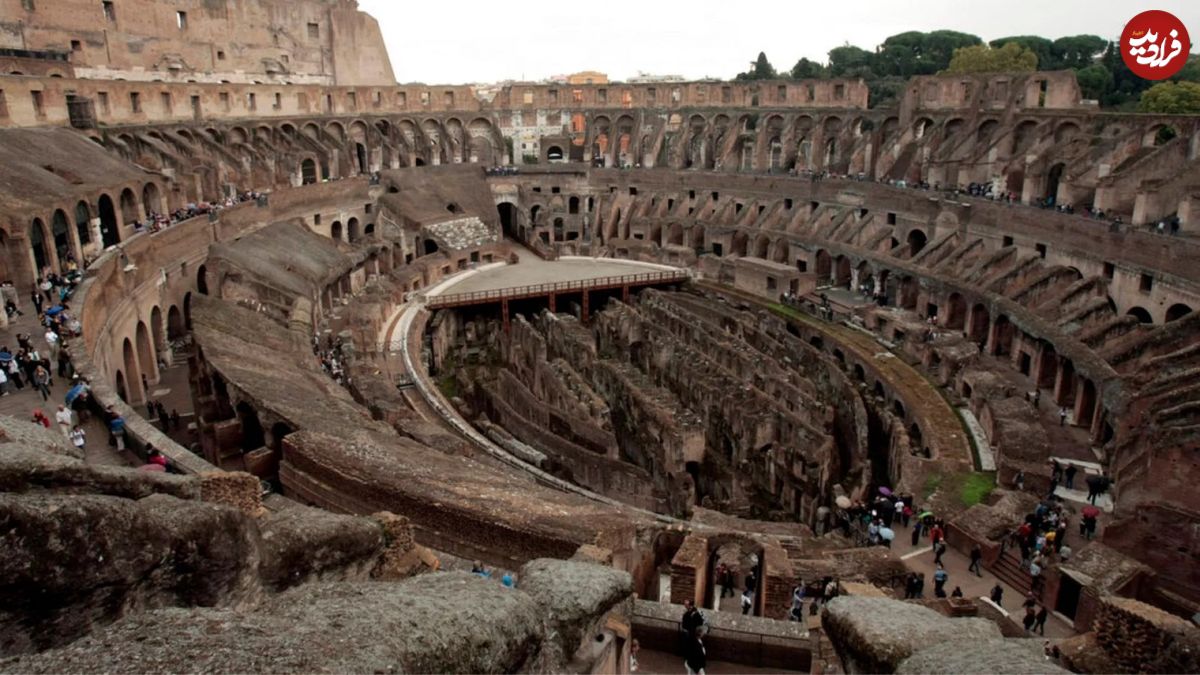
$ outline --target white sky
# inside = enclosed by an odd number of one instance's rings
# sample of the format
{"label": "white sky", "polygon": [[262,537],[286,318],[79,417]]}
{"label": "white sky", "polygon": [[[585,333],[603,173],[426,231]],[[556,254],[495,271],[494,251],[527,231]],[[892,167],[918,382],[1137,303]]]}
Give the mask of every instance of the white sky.
{"label": "white sky", "polygon": [[359,0],[359,7],[378,19],[398,82],[454,84],[520,79],[533,80],[585,70],[597,70],[623,80],[642,70],[654,74],[678,74],[694,80],[706,76],[732,78],[763,50],[777,70],[789,70],[801,56],[824,62],[829,49],[847,43],[871,50],[890,35],[911,30],[951,29],[978,35],[986,41],[1004,36],[1033,34],[1051,38],[1086,33],[1117,40],[1125,23],[1141,10],[1160,9],[1174,13],[1189,30],[1195,53],[1200,34],[1200,1],[1191,0],[987,0],[800,0],[753,2],[722,0],[610,0],[601,4],[572,3],[561,0],[470,0],[466,3],[416,2],[412,0]]}

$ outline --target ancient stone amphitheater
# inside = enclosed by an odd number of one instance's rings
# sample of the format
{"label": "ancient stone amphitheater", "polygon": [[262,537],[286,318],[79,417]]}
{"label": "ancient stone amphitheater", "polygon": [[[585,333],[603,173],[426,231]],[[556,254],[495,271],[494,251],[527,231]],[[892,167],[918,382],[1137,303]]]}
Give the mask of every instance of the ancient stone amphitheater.
{"label": "ancient stone amphitheater", "polygon": [[[0,424],[0,672],[574,671],[680,670],[678,623],[685,600],[708,609],[707,658],[728,668],[816,672],[1196,672],[1199,638],[1187,618],[1200,609],[1200,268],[1200,117],[1104,113],[1082,101],[1073,73],[914,77],[896,108],[869,108],[861,80],[506,85],[486,94],[467,86],[396,85],[375,22],[349,2],[263,0],[171,3],[3,0],[2,11],[24,17],[22,49],[0,49],[0,291],[26,313],[4,318],[6,343],[37,329],[30,298],[43,274],[84,271],[68,303],[82,334],[65,339],[73,369],[90,384],[93,421],[86,453],[27,421],[36,394],[16,391]],[[853,519],[883,488],[944,522],[952,583],[967,585],[966,556],[977,546],[988,586],[965,597],[900,600],[908,573],[932,570],[930,548],[895,517],[895,543],[878,546]],[[1008,536],[1053,491],[1068,518],[1072,556],[1052,558],[1035,580]],[[1056,660],[1020,627],[1024,593],[1053,613]],[[1088,481],[1107,480],[1095,538],[1079,536]],[[797,584],[819,593],[831,583],[839,597],[787,621]],[[126,450],[106,447],[104,417],[124,416]],[[176,400],[183,424],[145,414],[147,401]],[[170,472],[138,471],[151,445],[169,458]],[[1079,473],[1071,487],[1051,480],[1054,461]],[[225,41],[180,40],[176,24]],[[993,582],[1010,591],[1001,604],[984,597]]]}

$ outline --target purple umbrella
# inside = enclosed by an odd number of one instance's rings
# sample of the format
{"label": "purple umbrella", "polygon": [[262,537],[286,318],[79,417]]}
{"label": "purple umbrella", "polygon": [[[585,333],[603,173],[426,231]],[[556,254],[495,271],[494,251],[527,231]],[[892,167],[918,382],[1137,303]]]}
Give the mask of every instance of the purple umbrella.
{"label": "purple umbrella", "polygon": [[882,495],[887,496],[892,496],[892,491],[887,486],[882,486],[877,489]]}

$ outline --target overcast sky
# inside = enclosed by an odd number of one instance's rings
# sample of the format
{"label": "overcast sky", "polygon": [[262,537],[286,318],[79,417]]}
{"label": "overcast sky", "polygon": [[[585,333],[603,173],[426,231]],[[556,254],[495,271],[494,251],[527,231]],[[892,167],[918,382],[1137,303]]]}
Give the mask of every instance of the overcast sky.
{"label": "overcast sky", "polygon": [[978,35],[985,40],[1028,33],[1052,38],[1087,33],[1117,40],[1125,23],[1141,10],[1160,9],[1174,13],[1188,28],[1194,45],[1200,37],[1200,1],[1058,0],[800,0],[757,2],[721,0],[611,0],[600,4],[572,3],[561,0],[475,0],[465,5],[405,0],[359,0],[359,6],[379,21],[398,82],[452,84],[521,79],[533,80],[584,70],[597,70],[623,80],[642,70],[654,74],[678,74],[694,80],[706,76],[731,78],[762,50],[779,70],[788,70],[801,56],[824,62],[829,49],[847,43],[872,50],[889,35],[911,30],[951,29]]}

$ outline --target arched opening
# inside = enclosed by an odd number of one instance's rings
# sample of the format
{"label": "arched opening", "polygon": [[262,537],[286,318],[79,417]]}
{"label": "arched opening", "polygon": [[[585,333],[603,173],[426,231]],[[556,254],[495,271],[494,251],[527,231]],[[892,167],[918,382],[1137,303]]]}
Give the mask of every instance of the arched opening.
{"label": "arched opening", "polygon": [[982,347],[986,343],[990,324],[990,313],[987,307],[982,304],[975,304],[971,311],[970,328],[968,337]]}
{"label": "arched opening", "polygon": [[185,293],[184,300],[183,313],[185,330],[189,332],[192,328],[191,307],[191,292]]}
{"label": "arched opening", "polygon": [[1065,163],[1060,162],[1052,166],[1047,176],[1045,197],[1049,203],[1056,203],[1059,185],[1065,169]]}
{"label": "arched opening", "polygon": [[447,204],[446,208],[448,212],[455,214],[460,214],[465,213],[461,206],[456,203],[452,202]]}
{"label": "arched opening", "polygon": [[120,229],[115,210],[115,206],[111,197],[107,194],[103,194],[99,197],[98,204],[98,208],[101,225],[102,244],[105,248],[117,245],[120,241]]}
{"label": "arched opening", "polygon": [[568,201],[568,213],[573,215],[579,213],[580,199],[576,196],[571,196]]}
{"label": "arched opening", "polygon": [[135,195],[131,189],[125,188],[120,195],[120,203],[122,224],[127,225],[133,225],[139,220]]}
{"label": "arched opening", "polygon": [[151,217],[162,208],[160,191],[156,183],[150,182],[145,185],[143,189],[143,208],[146,217]]}
{"label": "arched opening", "polygon": [[355,145],[358,174],[364,174],[368,172],[367,153],[364,143],[356,143]]}
{"label": "arched opening", "polygon": [[1009,319],[1004,315],[999,315],[996,320],[993,330],[994,342],[991,349],[991,353],[996,356],[1004,356],[1010,354],[1015,330],[1015,328]]}
{"label": "arched opening", "polygon": [[683,243],[683,228],[681,224],[676,222],[669,225],[668,227],[667,234],[668,244],[681,246]]}
{"label": "arched opening", "polygon": [[927,235],[922,231],[918,229],[911,229],[906,238],[908,246],[908,257],[914,257],[926,246],[927,240]]}
{"label": "arched opening", "polygon": [[336,241],[343,241],[343,224],[339,221],[335,221],[331,224],[330,237]]}
{"label": "arched opening", "polygon": [[748,235],[743,232],[739,231],[733,234],[731,246],[731,253],[741,257],[746,257],[748,244]]}
{"label": "arched opening", "polygon": [[357,242],[359,238],[359,220],[355,217],[351,217],[347,222],[347,233],[348,241],[353,244]]}
{"label": "arched opening", "polygon": [[550,145],[547,150],[547,161],[564,161],[564,153],[561,147],[556,145]]}
{"label": "arched opening", "polygon": [[74,257],[71,244],[70,229],[70,224],[67,215],[63,210],[60,209],[55,211],[52,217],[51,229],[56,255],[61,269],[66,260]]}
{"label": "arched opening", "polygon": [[511,202],[502,202],[497,207],[501,224],[503,236],[520,241],[521,238],[516,221],[516,208]]}
{"label": "arched opening", "polygon": [[166,346],[166,337],[164,333],[164,328],[162,320],[162,313],[160,307],[156,306],[152,308],[150,316],[150,331],[153,343],[156,353],[161,353]]}
{"label": "arched opening", "polygon": [[762,259],[767,259],[770,244],[770,240],[764,235],[761,235],[756,238],[754,249],[754,257]]}
{"label": "arched opening", "polygon": [[124,373],[120,370],[118,370],[115,375],[115,388],[119,398],[123,401],[127,403],[129,402],[128,393]]}
{"label": "arched opening", "polygon": [[34,260],[36,276],[41,277],[45,269],[53,267],[48,243],[49,239],[44,222],[40,218],[36,218],[31,222],[30,235],[30,244]]}
{"label": "arched opening", "polygon": [[1168,323],[1175,321],[1189,314],[1193,311],[1191,307],[1182,303],[1176,303],[1168,308],[1165,315],[1165,321]]}
{"label": "arched opening", "polygon": [[947,300],[947,308],[944,326],[949,329],[960,330],[964,327],[966,315],[966,306],[965,301],[959,293],[955,292],[950,294]]}
{"label": "arched opening", "polygon": [[86,201],[80,200],[75,207],[75,221],[78,239],[81,245],[85,245],[91,243],[90,214],[90,209]]}
{"label": "arched opening", "polygon": [[186,331],[182,314],[178,306],[173,305],[168,309],[167,316],[167,339],[171,341],[177,340],[183,337]]}
{"label": "arched opening", "polygon": [[1135,317],[1141,324],[1152,324],[1153,320],[1151,314],[1146,309],[1136,306],[1128,310],[1127,315]]}
{"label": "arched opening", "polygon": [[302,184],[306,185],[318,183],[318,166],[314,159],[308,158],[301,161],[301,170]]}
{"label": "arched opening", "polygon": [[235,408],[236,414],[241,426],[241,448],[245,453],[265,446],[265,436],[263,428],[256,411],[248,404],[243,401],[237,404]]}
{"label": "arched opening", "polygon": [[818,284],[830,278],[832,267],[832,259],[829,253],[823,249],[816,252],[815,270]]}
{"label": "arched opening", "polygon": [[135,335],[137,353],[140,365],[147,378],[151,381],[157,381],[156,365],[157,361],[147,326],[143,321],[139,321],[136,328]]}
{"label": "arched opening", "polygon": [[906,276],[901,279],[899,304],[901,308],[909,310],[915,310],[917,306],[920,284],[916,278],[910,276]]}
{"label": "arched opening", "polygon": [[839,287],[850,288],[852,276],[851,265],[849,258],[845,256],[838,256],[836,263],[836,276],[834,280],[834,284]]}
{"label": "arched opening", "polygon": [[437,242],[430,238],[426,238],[423,243],[423,249],[425,255],[429,255],[437,252],[439,249]]}
{"label": "arched opening", "polygon": [[206,265],[202,265],[198,268],[197,275],[197,291],[204,296],[209,294]]}
{"label": "arched opening", "polygon": [[[530,226],[536,227],[538,223],[538,215],[541,208],[540,205],[535,205],[530,208],[530,221],[529,219]],[[618,216],[616,221],[619,221],[619,211]]]}
{"label": "arched opening", "polygon": [[123,342],[123,361],[126,375],[129,379],[128,383],[128,390],[130,394],[129,402],[139,402],[142,400],[141,393],[140,372],[138,368],[137,362],[133,345],[128,337]]}

